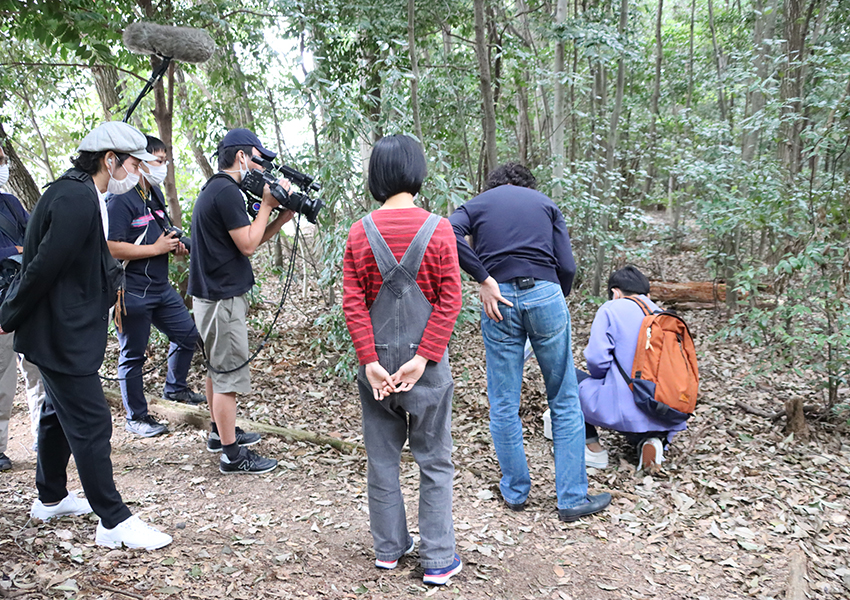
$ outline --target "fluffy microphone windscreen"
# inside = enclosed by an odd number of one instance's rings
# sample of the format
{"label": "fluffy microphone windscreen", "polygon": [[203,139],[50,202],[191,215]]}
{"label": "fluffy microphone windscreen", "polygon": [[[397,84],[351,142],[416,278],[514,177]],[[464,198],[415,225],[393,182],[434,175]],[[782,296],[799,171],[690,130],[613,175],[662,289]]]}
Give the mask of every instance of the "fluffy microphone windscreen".
{"label": "fluffy microphone windscreen", "polygon": [[193,63],[203,63],[210,59],[215,50],[216,46],[209,34],[205,30],[193,28],[161,25],[143,22],[139,22],[128,25],[123,34],[123,40],[126,47],[132,52],[140,54],[153,54],[171,58],[177,61]]}

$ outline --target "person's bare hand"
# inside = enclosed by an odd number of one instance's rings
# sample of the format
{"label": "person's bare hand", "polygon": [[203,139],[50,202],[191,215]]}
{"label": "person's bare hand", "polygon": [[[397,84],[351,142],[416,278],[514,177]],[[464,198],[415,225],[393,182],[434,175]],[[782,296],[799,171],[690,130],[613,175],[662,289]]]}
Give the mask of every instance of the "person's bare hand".
{"label": "person's bare hand", "polygon": [[173,233],[162,233],[153,245],[158,255],[165,254],[174,251],[180,243]]}
{"label": "person's bare hand", "polygon": [[376,361],[365,365],[365,374],[373,390],[374,399],[379,401],[383,399],[394,391],[394,387],[392,379],[390,375],[379,362]]}
{"label": "person's bare hand", "polygon": [[498,306],[500,302],[509,307],[513,307],[513,304],[504,298],[501,294],[499,285],[493,277],[489,277],[480,284],[479,293],[486,315],[491,319],[499,323],[503,318]]}
{"label": "person's bare hand", "polygon": [[175,255],[180,256],[188,255],[189,251],[186,247],[182,242],[178,242],[177,248],[174,250]]}
{"label": "person's bare hand", "polygon": [[417,354],[399,368],[397,372],[392,375],[392,382],[396,392],[406,392],[411,390],[421,377],[427,365],[428,360]]}

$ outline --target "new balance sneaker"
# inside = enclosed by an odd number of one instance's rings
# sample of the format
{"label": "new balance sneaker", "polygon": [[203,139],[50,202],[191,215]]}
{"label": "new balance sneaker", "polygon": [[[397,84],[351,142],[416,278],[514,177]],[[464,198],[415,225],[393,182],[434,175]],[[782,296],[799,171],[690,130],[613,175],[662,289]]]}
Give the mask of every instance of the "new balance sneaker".
{"label": "new balance sneaker", "polygon": [[144,437],[152,437],[163,434],[168,433],[168,429],[166,425],[160,423],[152,416],[150,414],[138,419],[127,419],[125,426],[125,430],[137,436]]}
{"label": "new balance sneaker", "polygon": [[437,569],[425,569],[423,580],[424,583],[434,585],[445,585],[451,577],[462,571],[462,562],[458,555],[455,553],[453,561],[449,566]]}
{"label": "new balance sneaker", "polygon": [[35,500],[30,512],[30,517],[36,519],[47,521],[54,517],[82,515],[91,513],[92,509],[88,501],[83,498],[78,498],[74,492],[69,492],[58,504],[52,505],[45,505],[38,499]]}
{"label": "new balance sneaker", "polygon": [[[250,446],[258,443],[261,439],[261,435],[257,433],[243,431],[240,427],[236,427],[235,430],[236,438],[236,442],[240,446]],[[215,432],[210,432],[207,442],[207,450],[210,452],[222,452],[222,444],[219,434]]]}
{"label": "new balance sneaker", "polygon": [[12,463],[8,456],[5,455],[5,453],[0,453],[0,471],[6,471],[12,469]]}
{"label": "new balance sneaker", "polygon": [[154,550],[164,547],[172,542],[171,536],[144,522],[137,515],[133,515],[110,530],[105,528],[101,522],[98,523],[95,540],[96,544],[112,548],[119,548],[123,546],[133,549],[141,548],[147,550]]}
{"label": "new balance sneaker", "polygon": [[[376,559],[375,562],[375,566],[378,568],[389,570],[395,569],[398,563],[398,559],[391,561],[387,561]],[[402,554],[405,556],[410,555],[414,550],[417,540],[416,536],[411,536],[411,540],[410,547]]]}
{"label": "new balance sneaker", "polygon": [[207,399],[205,395],[193,391],[188,389],[178,392],[163,393],[163,399],[190,405],[198,405],[206,403]]}
{"label": "new balance sneaker", "polygon": [[638,471],[645,470],[651,473],[657,472],[660,468],[660,464],[664,462],[663,451],[663,442],[658,438],[648,438],[642,442],[639,448],[639,458]]}
{"label": "new balance sneaker", "polygon": [[220,472],[226,474],[241,473],[260,474],[269,472],[276,468],[278,461],[274,459],[265,458],[250,450],[242,448],[237,458],[232,461],[228,459],[226,453],[222,453],[220,460]]}
{"label": "new balance sneaker", "polygon": [[609,462],[608,451],[604,448],[598,452],[591,451],[585,444],[585,457],[586,467],[590,468],[603,469],[608,467]]}

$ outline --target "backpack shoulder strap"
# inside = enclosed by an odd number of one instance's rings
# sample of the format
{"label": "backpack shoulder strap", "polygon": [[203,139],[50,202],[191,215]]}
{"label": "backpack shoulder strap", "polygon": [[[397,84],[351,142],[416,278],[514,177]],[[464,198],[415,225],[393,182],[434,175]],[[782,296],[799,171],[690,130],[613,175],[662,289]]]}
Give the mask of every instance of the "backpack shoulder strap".
{"label": "backpack shoulder strap", "polygon": [[646,303],[636,297],[632,296],[625,296],[624,298],[632,301],[638,305],[644,313],[645,316],[649,316],[653,314],[653,312]]}

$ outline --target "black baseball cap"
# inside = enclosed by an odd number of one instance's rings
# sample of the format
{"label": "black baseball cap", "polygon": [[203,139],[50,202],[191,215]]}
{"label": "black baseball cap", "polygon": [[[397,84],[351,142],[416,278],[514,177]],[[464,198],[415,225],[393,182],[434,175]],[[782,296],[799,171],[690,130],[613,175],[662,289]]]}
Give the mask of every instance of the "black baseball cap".
{"label": "black baseball cap", "polygon": [[262,156],[268,160],[272,160],[276,157],[276,153],[265,148],[258,137],[250,130],[242,128],[237,128],[229,131],[224,137],[220,146],[222,148],[237,146],[253,146],[260,152]]}

